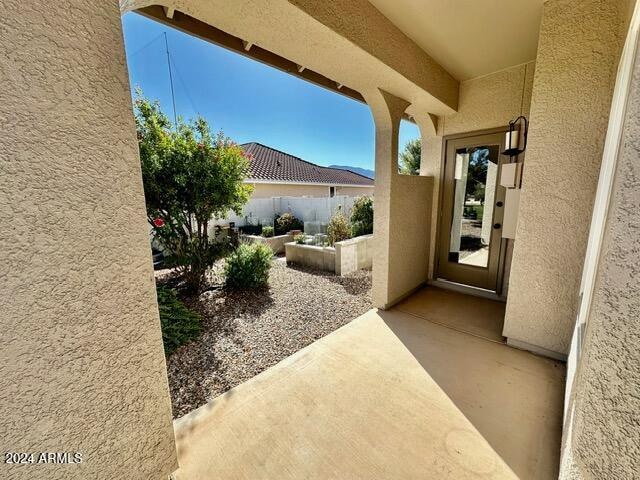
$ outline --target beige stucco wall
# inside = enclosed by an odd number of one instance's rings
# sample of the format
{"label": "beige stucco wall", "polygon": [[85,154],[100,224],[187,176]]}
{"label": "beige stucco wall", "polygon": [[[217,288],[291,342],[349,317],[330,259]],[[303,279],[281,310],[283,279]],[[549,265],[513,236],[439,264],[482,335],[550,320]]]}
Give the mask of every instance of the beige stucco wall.
{"label": "beige stucco wall", "polygon": [[[638,268],[638,254],[640,244],[640,54],[636,52],[634,72],[630,87],[618,157],[614,175],[607,219],[603,226],[604,233],[589,313],[576,376],[572,385],[569,411],[564,434],[560,480],[602,479],[636,479],[640,470],[640,350],[640,331],[637,326],[640,315],[640,284]],[[632,45],[638,43],[636,32]],[[598,224],[594,234],[599,235]]]}
{"label": "beige stucco wall", "polygon": [[[252,198],[268,198],[282,196],[291,196],[300,197],[304,196],[313,197],[329,197],[329,186],[321,185],[272,184],[261,184],[252,184],[254,188]],[[373,186],[369,187],[337,187],[337,195],[355,196],[372,195],[374,190]]]}
{"label": "beige stucco wall", "polygon": [[0,139],[0,213],[4,225],[0,232],[0,328],[3,337],[0,352],[0,451],[5,452],[82,452],[82,464],[10,466],[0,461],[0,478],[33,480],[38,479],[141,478],[162,479],[177,467],[169,397],[151,261],[141,177],[125,60],[118,2],[89,2],[78,0],[55,3],[8,0],[3,2],[0,25],[0,117],[4,129]]}
{"label": "beige stucco wall", "polygon": [[364,196],[373,196],[375,188],[373,185],[370,187],[337,187],[336,191],[338,195],[355,197]]}
{"label": "beige stucco wall", "polygon": [[398,139],[400,119],[409,105],[406,101],[379,90],[368,92],[365,96],[373,114],[376,130],[376,176],[375,185],[373,280],[372,291],[373,302],[376,307],[387,308],[427,281],[430,228],[429,218],[431,214],[432,202],[433,178],[424,176],[411,176],[398,174]]}
{"label": "beige stucco wall", "polygon": [[282,196],[294,196],[325,197],[329,196],[329,187],[325,186],[302,185],[284,184],[252,184],[254,188],[252,195],[252,198],[268,198]]}
{"label": "beige stucco wall", "polygon": [[[437,128],[434,128],[432,119],[424,113],[415,112],[411,106],[408,111],[413,112],[421,131],[423,149],[421,167],[421,174],[434,177],[434,185],[432,198],[433,206],[439,204],[442,163],[443,136],[473,132],[481,130],[507,126],[509,121],[520,115],[528,115],[535,62],[530,62],[478,78],[462,82],[460,86],[459,110],[456,114],[437,118]],[[438,209],[434,208],[431,213],[429,277],[433,279],[438,218]],[[505,244],[508,266],[514,241],[506,240]],[[506,268],[504,286],[508,285],[509,268]]]}
{"label": "beige stucco wall", "polygon": [[524,171],[523,186],[511,273],[510,288],[503,335],[522,345],[531,345],[561,355],[567,353],[576,312],[577,299],[594,197],[601,159],[613,84],[621,48],[620,21],[627,8],[626,2],[611,0],[587,0],[580,2],[568,0],[549,0],[544,6],[531,105],[529,142]]}

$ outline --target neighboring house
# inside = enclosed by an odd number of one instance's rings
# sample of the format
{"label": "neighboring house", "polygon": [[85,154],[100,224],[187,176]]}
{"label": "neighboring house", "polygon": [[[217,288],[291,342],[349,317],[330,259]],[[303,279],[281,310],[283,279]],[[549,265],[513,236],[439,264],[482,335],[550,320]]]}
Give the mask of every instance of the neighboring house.
{"label": "neighboring house", "polygon": [[334,168],[319,166],[295,156],[255,142],[241,145],[250,159],[250,173],[246,181],[254,186],[253,198],[266,198],[282,196],[319,197],[333,197],[337,195],[351,196],[374,195],[374,180],[350,171]]}

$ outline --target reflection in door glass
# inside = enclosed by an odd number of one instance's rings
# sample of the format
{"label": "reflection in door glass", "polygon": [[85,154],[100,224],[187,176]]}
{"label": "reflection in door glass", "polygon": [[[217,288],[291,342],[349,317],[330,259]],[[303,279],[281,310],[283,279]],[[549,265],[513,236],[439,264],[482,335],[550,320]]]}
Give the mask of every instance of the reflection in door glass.
{"label": "reflection in door glass", "polygon": [[482,267],[488,266],[490,244],[492,228],[493,207],[497,178],[499,154],[499,145],[457,149],[456,154],[454,178],[455,182],[449,254],[449,261],[464,264]]}

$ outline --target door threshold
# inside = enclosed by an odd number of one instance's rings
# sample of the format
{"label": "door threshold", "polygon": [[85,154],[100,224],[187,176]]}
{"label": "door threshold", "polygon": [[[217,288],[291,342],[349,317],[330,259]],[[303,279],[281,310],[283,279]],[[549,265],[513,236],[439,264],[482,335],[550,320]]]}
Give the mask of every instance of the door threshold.
{"label": "door threshold", "polygon": [[429,285],[440,288],[454,291],[465,294],[502,302],[506,302],[506,297],[500,296],[494,291],[488,290],[481,288],[462,284],[439,278],[437,279],[428,281]]}

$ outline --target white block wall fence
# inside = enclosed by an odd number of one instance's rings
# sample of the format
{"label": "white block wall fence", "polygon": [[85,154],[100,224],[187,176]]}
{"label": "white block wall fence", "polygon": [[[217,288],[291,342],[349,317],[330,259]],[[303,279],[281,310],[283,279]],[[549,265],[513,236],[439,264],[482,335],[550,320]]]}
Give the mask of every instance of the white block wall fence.
{"label": "white block wall fence", "polygon": [[353,206],[358,197],[343,196],[327,197],[284,197],[258,198],[251,198],[245,206],[241,215],[231,214],[228,218],[215,221],[219,225],[226,225],[230,222],[234,222],[236,226],[253,225],[272,226],[276,215],[284,213],[291,213],[304,222],[314,222],[327,223],[340,206],[345,216],[349,218]]}

